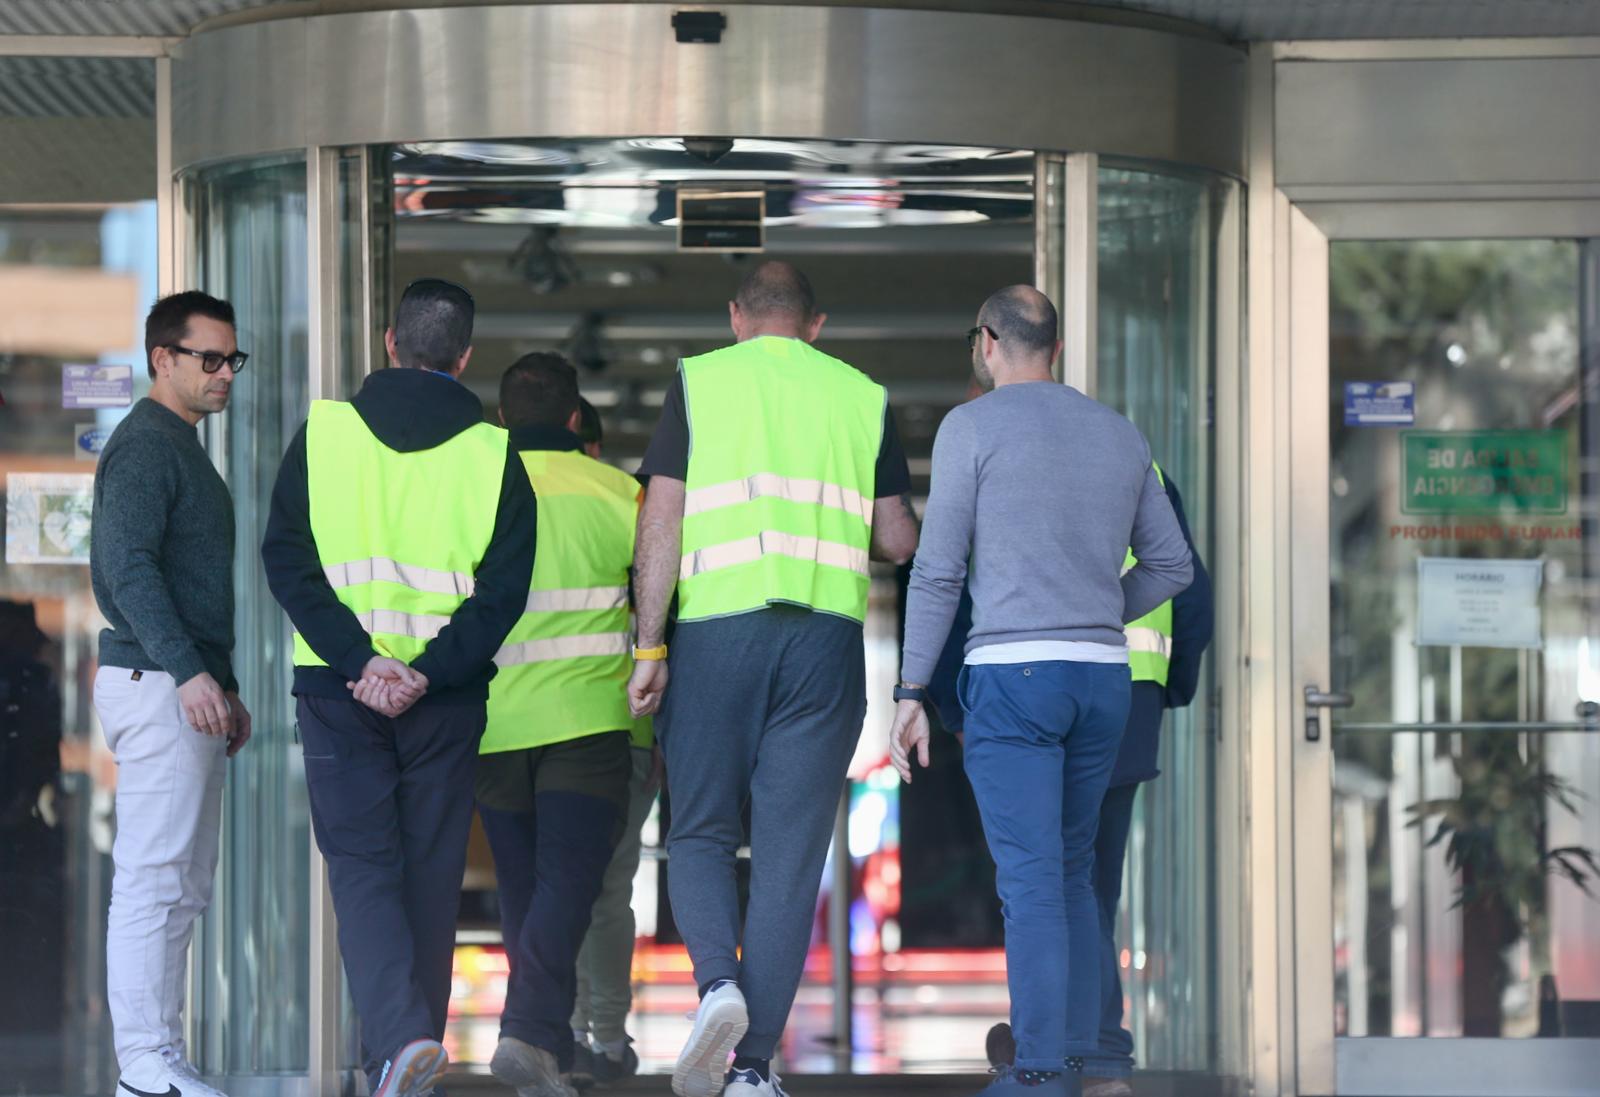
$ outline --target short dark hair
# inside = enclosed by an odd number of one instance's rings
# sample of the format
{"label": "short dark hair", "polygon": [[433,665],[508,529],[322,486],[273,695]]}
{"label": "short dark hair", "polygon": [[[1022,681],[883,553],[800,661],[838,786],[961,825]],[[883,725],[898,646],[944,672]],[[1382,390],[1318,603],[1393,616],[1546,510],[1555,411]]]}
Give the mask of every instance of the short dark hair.
{"label": "short dark hair", "polygon": [[201,316],[221,322],[237,330],[234,308],[228,302],[199,291],[183,291],[158,299],[148,313],[145,322],[145,344],[148,374],[153,380],[156,376],[153,361],[153,351],[158,348],[181,343],[187,338],[189,321],[193,316]]}
{"label": "short dark hair", "polygon": [[440,279],[424,278],[411,283],[405,290],[397,307],[393,324],[397,359],[402,367],[450,371],[471,345],[476,304],[471,295],[459,285]]}
{"label": "short dark hair", "polygon": [[600,445],[603,441],[603,422],[597,409],[585,398],[580,395],[578,407],[580,418],[579,438],[585,445]]}
{"label": "short dark hair", "polygon": [[536,426],[565,427],[579,407],[580,398],[575,368],[560,354],[536,351],[524,356],[508,367],[501,379],[499,397],[502,417],[507,427]]}
{"label": "short dark hair", "polygon": [[1027,285],[1014,285],[996,292],[985,303],[979,315],[980,323],[990,327],[1001,342],[1034,354],[1051,355],[1059,337],[1059,322],[1056,308],[1044,294]]}
{"label": "short dark hair", "polygon": [[807,323],[814,319],[817,309],[814,291],[807,277],[795,265],[779,260],[769,260],[759,264],[743,277],[734,300],[742,314],[753,317],[767,317],[780,316]]}

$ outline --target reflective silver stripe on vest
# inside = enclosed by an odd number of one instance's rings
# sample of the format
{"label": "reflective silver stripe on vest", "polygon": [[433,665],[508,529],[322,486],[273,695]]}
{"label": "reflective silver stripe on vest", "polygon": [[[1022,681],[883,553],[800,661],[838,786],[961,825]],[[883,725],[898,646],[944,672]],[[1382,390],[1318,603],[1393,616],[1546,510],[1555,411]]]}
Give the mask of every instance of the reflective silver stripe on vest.
{"label": "reflective silver stripe on vest", "polygon": [[326,566],[324,570],[330,584],[335,590],[375,582],[389,582],[422,592],[469,597],[475,589],[475,577],[463,573],[438,570],[402,563],[388,558],[375,557]]}
{"label": "reflective silver stripe on vest", "polygon": [[1172,644],[1171,637],[1155,629],[1147,627],[1128,627],[1125,632],[1130,652],[1156,654],[1170,660]]}
{"label": "reflective silver stripe on vest", "polygon": [[628,588],[624,586],[602,587],[531,591],[525,612],[530,613],[615,610],[626,607],[628,600]]}
{"label": "reflective silver stripe on vest", "polygon": [[854,490],[816,480],[792,478],[770,473],[759,473],[744,479],[701,487],[687,493],[685,500],[685,517],[763,498],[777,498],[792,502],[817,505],[846,512],[870,525],[873,517],[873,502]]}
{"label": "reflective silver stripe on vest", "polygon": [[506,645],[496,654],[494,661],[497,666],[505,667],[584,657],[625,655],[631,653],[631,638],[627,632],[593,634],[539,639]]}
{"label": "reflective silver stripe on vest", "polygon": [[755,536],[706,547],[683,555],[680,571],[680,579],[686,580],[709,572],[754,562],[767,555],[781,555],[845,569],[867,576],[869,572],[867,552],[847,545],[775,531],[765,531]]}
{"label": "reflective silver stripe on vest", "polygon": [[369,635],[382,634],[398,635],[415,639],[428,640],[435,638],[450,621],[450,616],[411,614],[389,610],[368,610],[356,613],[357,618]]}

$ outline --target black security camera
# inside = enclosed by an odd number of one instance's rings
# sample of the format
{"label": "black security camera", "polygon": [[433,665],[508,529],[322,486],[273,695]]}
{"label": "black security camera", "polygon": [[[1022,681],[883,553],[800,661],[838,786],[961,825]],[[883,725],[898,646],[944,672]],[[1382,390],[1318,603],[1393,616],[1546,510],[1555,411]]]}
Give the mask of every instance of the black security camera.
{"label": "black security camera", "polygon": [[720,11],[686,10],[673,12],[671,21],[678,44],[719,44],[727,24],[726,16]]}
{"label": "black security camera", "polygon": [[734,139],[722,137],[699,137],[695,138],[685,137],[682,141],[685,152],[709,165],[716,163],[730,152],[734,146]]}

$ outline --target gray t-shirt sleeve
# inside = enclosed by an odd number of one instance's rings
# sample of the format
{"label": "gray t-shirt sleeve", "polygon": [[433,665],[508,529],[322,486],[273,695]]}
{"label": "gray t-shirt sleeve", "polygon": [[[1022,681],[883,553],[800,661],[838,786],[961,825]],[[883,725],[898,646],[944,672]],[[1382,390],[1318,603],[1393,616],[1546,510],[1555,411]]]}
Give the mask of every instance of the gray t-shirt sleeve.
{"label": "gray t-shirt sleeve", "polygon": [[974,536],[978,482],[976,437],[970,418],[957,409],[948,414],[937,433],[933,449],[931,490],[908,589],[902,679],[911,683],[928,684],[954,621],[967,571]]}
{"label": "gray t-shirt sleeve", "polygon": [[100,506],[93,515],[96,547],[112,600],[146,654],[181,685],[205,670],[205,664],[184,625],[161,572],[161,554],[167,523],[176,503],[179,481],[177,461],[167,440],[152,432],[141,432],[130,437],[102,460]]}
{"label": "gray t-shirt sleeve", "polygon": [[1141,491],[1131,536],[1131,549],[1138,563],[1122,577],[1125,623],[1142,617],[1187,588],[1193,577],[1191,552],[1166,492],[1153,466],[1148,469]]}

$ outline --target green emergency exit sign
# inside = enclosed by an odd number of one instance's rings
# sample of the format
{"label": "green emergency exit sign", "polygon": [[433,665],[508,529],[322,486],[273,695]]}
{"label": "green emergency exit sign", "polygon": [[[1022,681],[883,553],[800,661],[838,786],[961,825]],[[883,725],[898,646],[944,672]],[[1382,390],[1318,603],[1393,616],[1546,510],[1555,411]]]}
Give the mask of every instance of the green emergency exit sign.
{"label": "green emergency exit sign", "polygon": [[1408,514],[1481,514],[1507,511],[1542,514],[1565,513],[1568,503],[1567,460],[1567,434],[1563,431],[1402,431],[1404,484],[1402,510]]}

